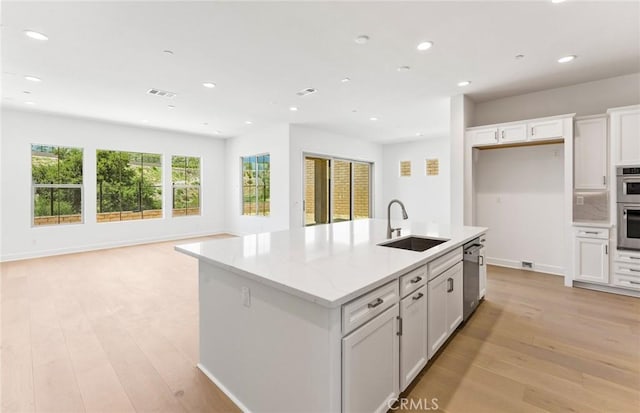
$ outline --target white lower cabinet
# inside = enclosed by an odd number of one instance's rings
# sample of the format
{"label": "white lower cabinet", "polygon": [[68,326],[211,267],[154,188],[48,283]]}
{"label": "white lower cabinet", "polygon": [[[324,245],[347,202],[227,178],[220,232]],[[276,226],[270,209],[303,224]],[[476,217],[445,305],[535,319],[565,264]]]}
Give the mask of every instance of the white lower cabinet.
{"label": "white lower cabinet", "polygon": [[389,408],[389,402],[399,396],[399,352],[398,325],[399,307],[397,303],[393,306],[342,339],[342,411],[357,413],[386,412]]}
{"label": "white lower cabinet", "polygon": [[432,357],[462,321],[463,313],[463,291],[462,287],[463,275],[463,264],[460,262],[428,282],[428,329],[429,351],[428,358]]}
{"label": "white lower cabinet", "polygon": [[609,238],[590,238],[577,236],[575,239],[575,251],[574,255],[575,261],[575,272],[574,279],[578,281],[582,281],[605,284],[609,283]]}
{"label": "white lower cabinet", "polygon": [[404,391],[426,364],[428,360],[427,321],[427,303],[428,297],[426,284],[411,294],[401,300],[400,309],[401,324],[400,347],[400,391]]}

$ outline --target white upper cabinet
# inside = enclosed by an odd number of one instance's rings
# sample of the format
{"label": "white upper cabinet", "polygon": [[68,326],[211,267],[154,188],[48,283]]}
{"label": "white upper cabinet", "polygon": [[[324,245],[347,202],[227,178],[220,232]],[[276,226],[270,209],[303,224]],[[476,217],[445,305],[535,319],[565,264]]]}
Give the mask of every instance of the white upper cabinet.
{"label": "white upper cabinet", "polygon": [[574,116],[572,114],[535,119],[478,127],[468,128],[466,135],[467,145],[474,147],[507,145],[512,144],[527,144],[527,142],[535,142],[539,141],[563,139],[565,132],[570,134],[570,129],[565,131],[566,122]]}
{"label": "white upper cabinet", "polygon": [[495,128],[479,129],[472,131],[469,136],[471,140],[473,146],[494,145],[499,143],[498,128],[494,127]]}
{"label": "white upper cabinet", "polygon": [[576,120],[574,132],[574,185],[576,190],[588,190],[597,189],[601,190],[607,188],[607,161],[608,157],[607,128],[607,117],[603,116],[585,118]]}
{"label": "white upper cabinet", "polygon": [[500,143],[508,143],[525,142],[527,139],[526,124],[514,124],[512,125],[506,125],[499,128],[499,139]]}
{"label": "white upper cabinet", "polygon": [[558,139],[563,137],[563,119],[548,119],[550,120],[531,121],[527,123],[528,135],[530,141],[546,140],[553,139]]}
{"label": "white upper cabinet", "polygon": [[630,107],[611,109],[607,112],[610,114],[611,149],[612,147],[613,160],[615,165],[627,165],[640,164],[640,105]]}

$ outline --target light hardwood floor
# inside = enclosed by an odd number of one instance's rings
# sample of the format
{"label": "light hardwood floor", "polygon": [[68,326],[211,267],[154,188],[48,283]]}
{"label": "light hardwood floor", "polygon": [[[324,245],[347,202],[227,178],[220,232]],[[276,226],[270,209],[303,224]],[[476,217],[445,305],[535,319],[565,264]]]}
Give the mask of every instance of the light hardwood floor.
{"label": "light hardwood floor", "polygon": [[[154,244],[0,264],[2,287],[2,378],[2,412],[222,412],[239,411],[196,367],[198,350],[197,260],[172,251],[176,242]],[[472,318],[453,338],[404,396],[416,400],[437,398],[440,412],[640,412],[640,299],[563,287],[560,277],[490,267],[487,298]]]}

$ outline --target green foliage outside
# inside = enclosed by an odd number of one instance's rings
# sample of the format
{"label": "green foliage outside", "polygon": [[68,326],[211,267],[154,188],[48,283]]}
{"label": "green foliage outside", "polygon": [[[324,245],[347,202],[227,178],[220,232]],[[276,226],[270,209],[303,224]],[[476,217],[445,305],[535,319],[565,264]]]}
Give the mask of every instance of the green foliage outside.
{"label": "green foliage outside", "polygon": [[269,215],[270,211],[270,155],[266,155],[246,157],[242,157],[243,189],[243,215]]}
{"label": "green foliage outside", "polygon": [[[82,149],[39,145],[32,145],[32,182],[36,186],[34,196],[34,216],[39,217],[80,214],[82,206],[82,193],[81,188],[65,188],[57,187],[58,185],[81,184],[83,180],[82,171],[82,164],[83,154]],[[52,185],[52,187],[39,187],[39,185]]]}
{"label": "green foliage outside", "polygon": [[154,210],[162,209],[162,177],[161,154],[147,154],[128,152],[97,150],[97,213]]}
{"label": "green foliage outside", "polygon": [[173,207],[173,209],[190,209],[199,208],[200,204],[200,158],[196,157],[174,156],[172,158]]}

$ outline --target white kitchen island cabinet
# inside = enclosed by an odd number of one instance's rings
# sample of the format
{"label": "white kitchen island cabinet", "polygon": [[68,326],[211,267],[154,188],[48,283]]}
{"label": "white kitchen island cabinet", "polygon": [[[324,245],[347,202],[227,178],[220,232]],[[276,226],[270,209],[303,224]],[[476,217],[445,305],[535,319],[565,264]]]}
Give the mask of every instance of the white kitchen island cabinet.
{"label": "white kitchen island cabinet", "polygon": [[486,228],[473,227],[447,228],[399,222],[393,224],[403,228],[403,233],[449,240],[422,253],[378,245],[386,240],[386,221],[369,219],[182,245],[175,249],[199,259],[199,295],[200,351],[198,367],[245,412],[365,412],[385,411],[424,365],[427,325],[421,324],[420,317],[425,322],[427,268],[433,272],[458,257],[460,246],[486,232]]}

